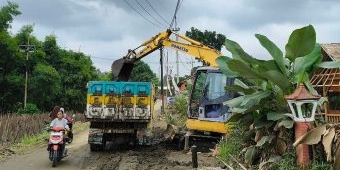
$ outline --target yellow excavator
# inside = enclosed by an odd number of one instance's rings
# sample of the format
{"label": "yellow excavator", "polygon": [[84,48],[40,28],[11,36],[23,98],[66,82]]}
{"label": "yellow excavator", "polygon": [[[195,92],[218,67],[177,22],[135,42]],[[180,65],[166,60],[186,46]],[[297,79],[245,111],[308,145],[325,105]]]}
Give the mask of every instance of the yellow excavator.
{"label": "yellow excavator", "polygon": [[[128,81],[135,62],[141,59],[156,50],[166,47],[182,52],[202,62],[203,66],[198,68],[193,75],[194,78],[192,88],[190,92],[190,97],[188,105],[188,117],[186,123],[186,132],[184,149],[188,149],[190,137],[196,136],[209,138],[214,137],[219,138],[225,135],[229,130],[226,122],[231,116],[230,110],[225,101],[234,98],[234,93],[225,91],[225,85],[231,85],[234,83],[234,79],[225,76],[217,67],[216,59],[222,54],[217,50],[209,47],[201,43],[183,35],[177,34],[169,29],[160,33],[141,44],[141,45],[133,50],[129,50],[127,55],[113,62],[112,67],[112,72],[117,81]],[[170,36],[177,36],[176,40],[172,40]]]}

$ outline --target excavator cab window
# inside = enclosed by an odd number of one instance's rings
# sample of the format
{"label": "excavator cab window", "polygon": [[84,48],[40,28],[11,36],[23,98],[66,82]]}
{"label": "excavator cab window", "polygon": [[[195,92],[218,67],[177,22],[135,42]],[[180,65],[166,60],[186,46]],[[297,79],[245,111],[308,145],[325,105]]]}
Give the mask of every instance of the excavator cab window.
{"label": "excavator cab window", "polygon": [[227,105],[223,105],[223,102],[234,98],[234,93],[226,91],[225,87],[233,84],[234,80],[233,78],[229,78],[222,73],[218,70],[210,69],[200,69],[202,70],[197,70],[195,79],[193,83],[192,90],[189,103],[188,113],[190,118],[197,118],[201,120],[218,121],[224,121],[228,119],[229,115],[229,109]]}
{"label": "excavator cab window", "polygon": [[227,77],[224,75],[220,73],[211,73],[207,75],[206,82],[204,88],[204,96],[207,100],[211,100],[219,98],[225,95],[226,92],[225,89],[224,89],[227,84],[226,85],[227,80],[226,82]]}
{"label": "excavator cab window", "polygon": [[191,96],[189,108],[190,115],[188,116],[193,117],[198,117],[199,111],[199,103],[201,98],[203,94],[204,85],[206,80],[207,74],[206,70],[202,70],[204,71],[197,71],[195,75],[195,78],[193,83]]}

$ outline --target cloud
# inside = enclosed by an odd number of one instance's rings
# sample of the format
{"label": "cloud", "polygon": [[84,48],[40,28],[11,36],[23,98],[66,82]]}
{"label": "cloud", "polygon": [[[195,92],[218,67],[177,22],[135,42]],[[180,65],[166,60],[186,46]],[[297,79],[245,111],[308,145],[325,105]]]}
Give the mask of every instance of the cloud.
{"label": "cloud", "polygon": [[[128,49],[133,49],[156,34],[165,30],[171,21],[176,6],[177,0],[75,0],[15,0],[22,14],[14,18],[11,31],[14,35],[23,25],[34,24],[34,35],[43,40],[45,36],[52,34],[56,35],[58,43],[63,48],[82,51],[91,56],[94,63],[101,71],[109,71],[113,60],[125,55]],[[295,29],[311,24],[315,27],[317,34],[317,42],[328,43],[340,42],[340,36],[338,32],[340,28],[340,18],[337,13],[340,9],[340,1],[334,0],[307,0],[303,1],[287,0],[239,0],[235,1],[217,0],[210,1],[202,0],[182,0],[177,15],[177,22],[172,24],[180,28],[180,33],[184,34],[192,27],[202,30],[216,31],[237,42],[250,54],[257,58],[264,59],[270,59],[269,54],[260,44],[253,34],[257,33],[265,35],[283,50],[291,32]],[[153,70],[159,74],[159,52],[155,51],[142,60],[149,63]],[[180,53],[180,66],[181,74],[187,72],[182,70],[190,69],[192,57]],[[169,61],[175,71],[175,52],[168,49]],[[229,54],[224,48],[223,53]],[[6,2],[0,2],[1,7]]]}

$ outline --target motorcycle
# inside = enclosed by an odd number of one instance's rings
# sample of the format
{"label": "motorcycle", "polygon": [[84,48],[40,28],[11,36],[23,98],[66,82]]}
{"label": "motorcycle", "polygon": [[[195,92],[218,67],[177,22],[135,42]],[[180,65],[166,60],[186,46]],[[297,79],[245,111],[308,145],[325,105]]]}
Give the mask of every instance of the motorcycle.
{"label": "motorcycle", "polygon": [[70,129],[69,129],[67,137],[68,137],[66,142],[70,144],[71,142],[72,144],[73,138],[73,130],[72,132],[73,122],[75,117],[74,113],[72,117],[73,118],[67,117],[69,116],[65,117],[68,122],[67,121],[67,125],[68,125]]}
{"label": "motorcycle", "polygon": [[66,132],[64,127],[53,127],[48,131],[51,131],[48,144],[49,158],[52,162],[52,166],[55,167],[57,163],[58,162],[63,158],[67,156],[67,149],[65,148],[65,144],[66,145],[64,136],[66,136],[65,132]]}
{"label": "motorcycle", "polygon": [[67,125],[69,126],[69,130],[67,135],[68,139],[67,137],[67,143],[70,143],[68,144],[72,143],[73,139],[73,133],[72,129],[73,125],[73,119],[70,120],[72,121],[68,121]]}

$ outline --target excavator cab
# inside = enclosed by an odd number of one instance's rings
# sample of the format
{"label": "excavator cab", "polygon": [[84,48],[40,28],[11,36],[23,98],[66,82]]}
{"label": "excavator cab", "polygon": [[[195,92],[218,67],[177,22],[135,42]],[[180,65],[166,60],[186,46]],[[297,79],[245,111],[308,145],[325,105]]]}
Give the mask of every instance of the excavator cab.
{"label": "excavator cab", "polygon": [[186,125],[189,130],[196,131],[201,131],[214,132],[223,134],[227,133],[227,129],[224,123],[231,117],[230,109],[224,102],[234,98],[234,93],[225,90],[225,86],[234,84],[234,79],[225,76],[218,68],[210,67],[202,67],[198,68],[195,74],[188,107],[188,119]]}

